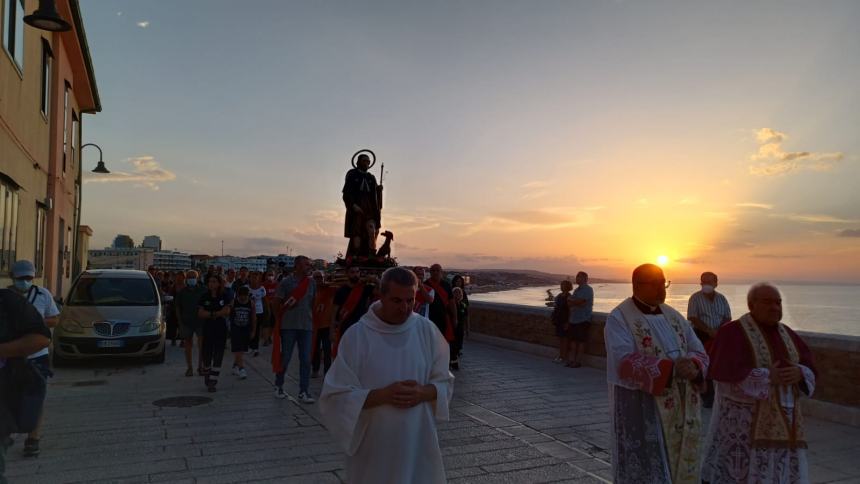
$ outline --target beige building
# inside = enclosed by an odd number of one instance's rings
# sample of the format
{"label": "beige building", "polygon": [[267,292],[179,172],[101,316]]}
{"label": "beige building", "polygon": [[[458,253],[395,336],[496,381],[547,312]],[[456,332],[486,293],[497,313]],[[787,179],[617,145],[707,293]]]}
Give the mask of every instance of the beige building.
{"label": "beige building", "polygon": [[0,280],[0,286],[9,285],[9,267],[18,259],[32,259],[37,269],[36,283],[47,287],[58,297],[64,297],[76,272],[82,267],[91,230],[80,227],[81,168],[80,161],[82,114],[101,111],[92,64],[77,0],[57,0],[57,12],[72,27],[63,33],[40,30],[24,23],[23,17],[37,9],[38,0],[0,0],[0,145]]}
{"label": "beige building", "polygon": [[147,248],[108,248],[103,250],[89,250],[86,269],[123,269],[146,270],[151,266],[155,264],[155,251]]}

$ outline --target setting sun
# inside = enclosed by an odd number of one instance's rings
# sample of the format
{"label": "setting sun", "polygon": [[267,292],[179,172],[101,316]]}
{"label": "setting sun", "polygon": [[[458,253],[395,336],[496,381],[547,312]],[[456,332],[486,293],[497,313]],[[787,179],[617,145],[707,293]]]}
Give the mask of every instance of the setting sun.
{"label": "setting sun", "polygon": [[661,255],[657,257],[657,265],[658,265],[662,267],[666,266],[668,264],[669,260],[668,256],[662,255]]}

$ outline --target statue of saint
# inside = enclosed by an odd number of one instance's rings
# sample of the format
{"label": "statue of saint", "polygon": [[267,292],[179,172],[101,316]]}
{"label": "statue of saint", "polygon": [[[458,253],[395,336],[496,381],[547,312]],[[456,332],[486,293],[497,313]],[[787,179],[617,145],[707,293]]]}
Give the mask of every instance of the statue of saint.
{"label": "statue of saint", "polygon": [[382,193],[382,186],[377,184],[376,178],[368,171],[372,164],[371,160],[366,152],[359,152],[356,162],[354,157],[354,167],[347,172],[342,193],[346,210],[344,236],[350,239],[346,257],[363,256],[371,256],[376,254],[376,240],[379,234],[381,223]]}

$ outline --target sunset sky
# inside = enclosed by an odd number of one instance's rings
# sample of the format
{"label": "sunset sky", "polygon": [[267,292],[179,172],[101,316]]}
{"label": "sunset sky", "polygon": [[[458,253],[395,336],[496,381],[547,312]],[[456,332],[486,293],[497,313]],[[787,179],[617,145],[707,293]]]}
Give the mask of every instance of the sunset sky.
{"label": "sunset sky", "polygon": [[[667,275],[677,281],[694,279],[702,270],[716,271],[724,282],[760,279],[860,282],[860,28],[860,2],[790,2],[460,1],[127,1],[81,0],[82,9],[104,111],[84,118],[84,141],[101,145],[111,176],[85,176],[83,221],[96,231],[91,247],[108,246],[117,233],[161,236],[167,247],[197,253],[228,253],[236,255],[299,253],[330,259],[346,248],[340,192],[352,152],[371,147],[386,166],[383,227],[395,233],[394,254],[402,264],[435,263],[462,268],[527,268],[568,274],[584,268],[596,277],[627,278],[634,265],[668,256]],[[86,150],[85,167],[94,167],[98,152]]]}

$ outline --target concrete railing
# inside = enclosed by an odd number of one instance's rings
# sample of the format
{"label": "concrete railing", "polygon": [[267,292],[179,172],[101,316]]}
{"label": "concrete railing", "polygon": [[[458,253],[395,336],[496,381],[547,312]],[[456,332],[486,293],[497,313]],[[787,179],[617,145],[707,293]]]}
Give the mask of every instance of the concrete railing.
{"label": "concrete railing", "polygon": [[[860,337],[814,333],[799,331],[800,335],[813,351],[818,373],[816,388],[813,399],[805,400],[805,411],[813,416],[860,427]],[[558,339],[555,335],[555,328],[549,320],[551,309],[508,304],[473,301],[470,306],[471,329],[475,339],[521,351],[552,357],[558,354]],[[608,313],[594,313],[590,330],[584,361],[586,365],[598,368],[605,368],[604,324]]]}

